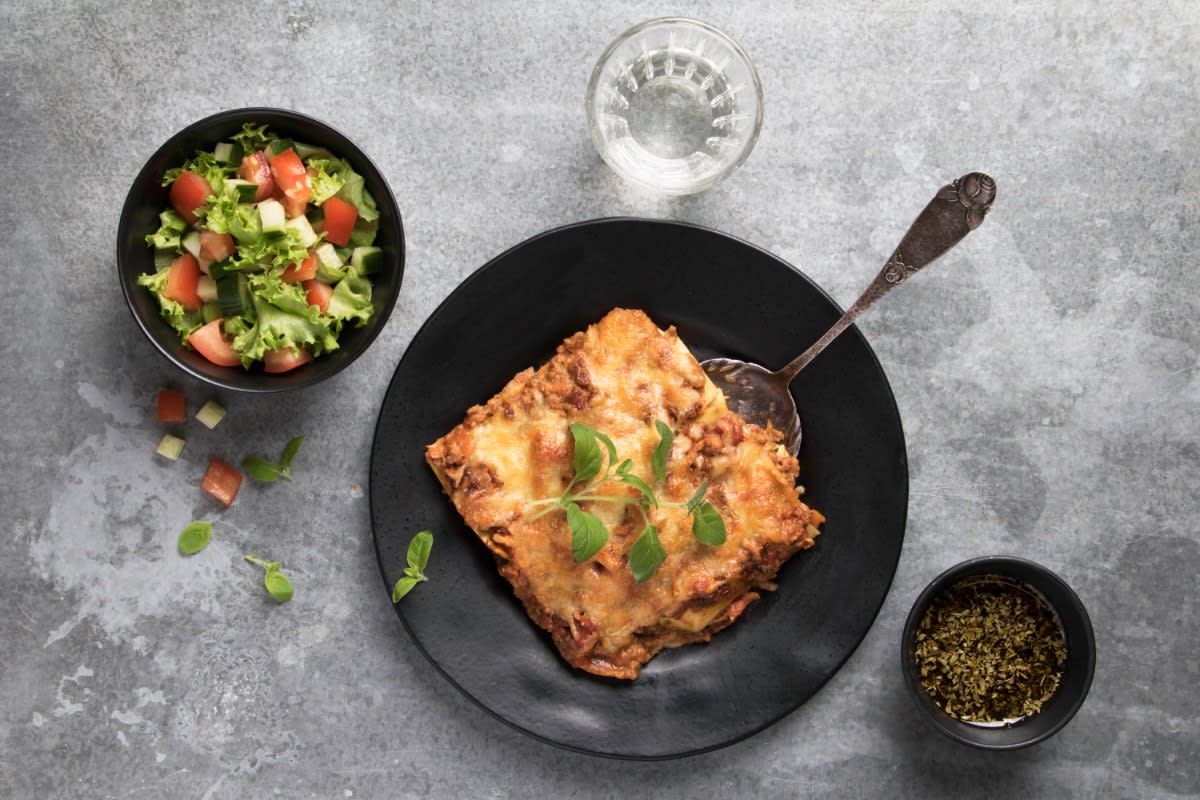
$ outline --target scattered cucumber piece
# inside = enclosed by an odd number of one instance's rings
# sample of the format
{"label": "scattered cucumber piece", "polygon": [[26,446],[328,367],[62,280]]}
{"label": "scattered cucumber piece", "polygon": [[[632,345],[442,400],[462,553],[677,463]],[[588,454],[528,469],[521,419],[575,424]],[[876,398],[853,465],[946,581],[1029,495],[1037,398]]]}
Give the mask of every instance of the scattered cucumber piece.
{"label": "scattered cucumber piece", "polygon": [[185,444],[185,440],[170,434],[165,434],[156,449],[156,453],[172,461],[177,461],[181,454]]}
{"label": "scattered cucumber piece", "polygon": [[224,409],[214,401],[208,400],[195,415],[196,419],[209,429],[214,429],[222,420],[226,413]]}

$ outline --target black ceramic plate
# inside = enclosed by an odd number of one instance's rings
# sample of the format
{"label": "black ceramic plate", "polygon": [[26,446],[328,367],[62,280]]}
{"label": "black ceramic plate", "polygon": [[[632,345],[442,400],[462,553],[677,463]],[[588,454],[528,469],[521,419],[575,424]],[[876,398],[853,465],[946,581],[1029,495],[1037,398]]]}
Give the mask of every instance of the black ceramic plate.
{"label": "black ceramic plate", "polygon": [[452,683],[487,711],[529,735],[562,747],[605,756],[644,759],[668,758],[714,749],[749,737],[800,706],[838,670],[866,634],[888,591],[901,549],[907,506],[907,460],[900,420],[888,383],[868,344],[853,328],[841,337],[793,383],[806,434],[799,460],[807,501],[830,518],[814,548],[793,558],[779,574],[779,589],[751,606],[739,621],[708,643],[663,652],[649,663],[635,683],[599,678],[567,666],[543,632],[529,620],[486,549],[463,523],[423,460],[424,447],[461,422],[468,407],[488,400],[518,371],[547,360],[561,341],[618,306],[644,309],[661,327],[673,324],[699,359],[722,353],[779,366],[824,332],[841,313],[829,297],[788,264],[740,240],[706,229],[673,222],[617,219],[580,223],[536,236],[490,261],[455,290],[417,333],[393,377],[379,416],[372,452],[370,498],[376,549],[388,589],[403,573],[407,543],[421,529],[436,533],[426,582],[395,607],[417,646]]}

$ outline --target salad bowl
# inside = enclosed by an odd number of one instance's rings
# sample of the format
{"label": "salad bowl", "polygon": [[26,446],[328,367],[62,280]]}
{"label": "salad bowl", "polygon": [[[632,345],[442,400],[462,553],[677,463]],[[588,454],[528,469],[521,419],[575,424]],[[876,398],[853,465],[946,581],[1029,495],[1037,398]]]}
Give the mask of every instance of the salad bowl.
{"label": "salad bowl", "polygon": [[[184,372],[209,384],[229,390],[260,393],[297,389],[315,384],[345,369],[367,350],[387,322],[400,291],[405,263],[405,243],[401,216],[395,199],[381,171],[357,145],[329,124],[294,111],[272,108],[244,108],[221,112],[192,123],[172,136],[149,158],[134,179],[121,213],[117,238],[117,267],[121,288],[135,321],[155,349]],[[220,366],[183,343],[180,334],[163,318],[156,294],[138,282],[141,277],[156,272],[155,251],[146,240],[160,228],[160,214],[171,207],[170,186],[163,186],[163,174],[192,158],[199,151],[210,151],[242,130],[245,124],[264,125],[275,135],[325,149],[351,166],[363,179],[365,189],[375,201],[378,213],[378,229],[373,243],[381,252],[370,275],[372,312],[365,324],[346,323],[337,338],[337,347],[291,370],[275,373],[265,370],[262,361],[248,366]]]}

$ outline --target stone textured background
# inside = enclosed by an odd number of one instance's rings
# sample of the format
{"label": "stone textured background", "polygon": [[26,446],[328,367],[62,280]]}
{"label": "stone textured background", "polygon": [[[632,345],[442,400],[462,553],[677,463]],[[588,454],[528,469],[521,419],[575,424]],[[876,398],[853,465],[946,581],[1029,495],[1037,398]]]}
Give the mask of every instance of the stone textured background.
{"label": "stone textured background", "polygon": [[[253,4],[8,2],[1,7],[0,240],[8,289],[0,324],[0,797],[657,797],[1196,796],[1200,789],[1198,610],[1200,445],[1196,255],[1200,248],[1200,4],[1179,2],[970,3],[852,2],[835,9],[819,3],[321,3],[299,0]],[[712,226],[765,247],[802,269],[846,306],[869,281],[922,204],[948,179],[977,168],[996,176],[1000,194],[988,222],[956,252],[861,320],[892,383],[905,425],[911,463],[910,525],[895,582],[875,626],[845,668],[807,705],[756,737],[722,751],[669,763],[624,763],[567,753],[522,736],[477,709],[423,662],[392,612],[374,560],[366,493],[370,436],[389,377],[418,326],[457,283],[494,255],[543,229],[612,214],[666,217]],[[385,171],[405,216],[409,259],[402,296],[381,338],[355,366],[314,390],[263,398],[211,392],[172,369],[138,333],[115,280],[114,245],[119,208],[139,166],[174,131],[217,110],[257,104],[288,107],[325,119],[351,136]],[[912,599],[933,576],[958,560],[993,552],[1026,554],[1060,572],[1085,600],[1095,625],[1100,660],[1090,698],[1069,728],[1039,747],[1006,755],[969,751],[927,729],[905,695],[897,665],[898,636]],[[758,62],[767,100],[763,136],[743,169],[720,187],[688,199],[664,201],[626,189],[597,157],[587,134],[581,98],[594,60],[615,35],[640,19],[677,11],[726,27]],[[208,456],[273,451],[293,432],[307,435],[295,484],[245,486],[236,506],[220,515],[195,487]],[[230,412],[215,432],[188,425],[185,458],[171,465],[154,458],[153,396],[164,384],[182,387],[196,403],[215,395]],[[294,602],[275,608],[240,555],[256,549],[283,559],[299,590]],[[190,561],[174,553],[175,532],[198,515],[219,518],[218,541]]]}

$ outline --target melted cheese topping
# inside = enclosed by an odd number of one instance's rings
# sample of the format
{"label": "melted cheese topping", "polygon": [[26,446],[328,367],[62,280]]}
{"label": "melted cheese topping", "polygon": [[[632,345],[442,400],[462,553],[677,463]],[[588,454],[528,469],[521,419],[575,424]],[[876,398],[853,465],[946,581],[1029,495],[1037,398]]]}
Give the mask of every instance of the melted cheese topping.
{"label": "melted cheese topping", "polygon": [[[704,640],[736,618],[761,589],[768,589],[780,565],[795,552],[810,546],[823,517],[800,502],[795,482],[798,464],[780,447],[777,435],[748,424],[727,410],[725,400],[672,329],[660,331],[643,312],[617,309],[586,330],[569,338],[540,370],[522,372],[485,405],[472,408],[463,423],[428,448],[427,459],[466,522],[497,557],[501,570],[535,622],[550,631],[562,655],[573,665],[600,674],[631,679],[659,649]],[[652,482],[651,456],[659,441],[655,420],[665,421],[676,433],[665,482],[654,489],[660,500],[684,503],[705,479],[710,484],[706,496],[726,520],[727,542],[715,548],[693,538],[690,519],[682,508],[653,508],[649,513],[668,558],[644,584],[635,584],[626,557],[645,522],[636,507],[614,503],[584,503],[610,529],[610,540],[592,560],[576,565],[571,554],[571,533],[561,510],[538,516],[538,500],[560,496],[571,480],[573,447],[568,425],[578,421],[611,437],[621,459],[632,459],[634,473]],[[636,495],[631,487],[606,483],[604,493]]]}

